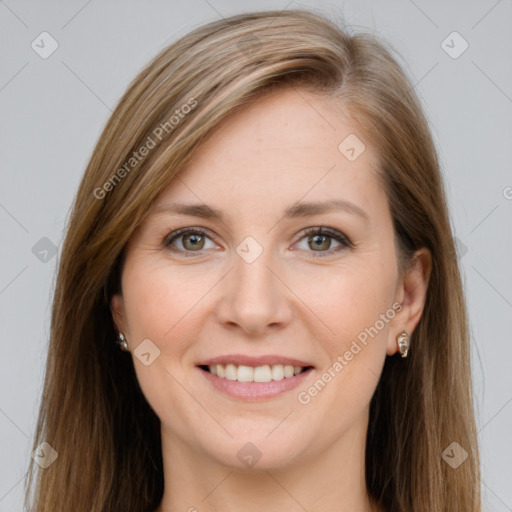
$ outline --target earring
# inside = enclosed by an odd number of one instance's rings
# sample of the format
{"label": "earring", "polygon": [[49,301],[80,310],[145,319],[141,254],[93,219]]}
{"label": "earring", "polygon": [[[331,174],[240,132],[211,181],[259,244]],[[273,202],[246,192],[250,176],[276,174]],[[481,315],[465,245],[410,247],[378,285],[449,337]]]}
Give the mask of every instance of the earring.
{"label": "earring", "polygon": [[121,349],[121,350],[128,351],[128,345],[126,340],[121,332],[119,332],[118,337],[117,343],[118,343]]}
{"label": "earring", "polygon": [[397,336],[397,341],[399,348],[400,353],[402,357],[403,358],[407,357],[408,352],[410,344],[409,343],[410,339],[409,334],[405,331],[404,331]]}

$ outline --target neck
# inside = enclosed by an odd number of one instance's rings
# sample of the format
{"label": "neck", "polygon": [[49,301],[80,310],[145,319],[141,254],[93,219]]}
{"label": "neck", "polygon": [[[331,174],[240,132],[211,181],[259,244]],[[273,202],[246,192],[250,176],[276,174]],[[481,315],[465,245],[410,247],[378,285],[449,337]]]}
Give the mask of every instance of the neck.
{"label": "neck", "polygon": [[[294,510],[306,510],[310,512],[371,512],[380,509],[372,508],[366,489],[364,458],[367,429],[355,424],[352,429],[321,453],[299,458],[293,466],[281,467],[267,467],[259,463],[247,471],[224,465],[198,452],[162,429],[162,448],[164,468],[164,494],[160,505],[155,512],[211,512],[215,511],[232,512],[243,510],[247,512]],[[367,423],[367,416],[361,420]]]}

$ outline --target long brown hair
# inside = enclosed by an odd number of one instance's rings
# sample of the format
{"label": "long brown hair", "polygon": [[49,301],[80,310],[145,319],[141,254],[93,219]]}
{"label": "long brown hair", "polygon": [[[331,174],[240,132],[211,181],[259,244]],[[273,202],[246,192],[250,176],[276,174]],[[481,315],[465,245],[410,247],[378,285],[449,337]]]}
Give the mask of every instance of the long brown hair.
{"label": "long brown hair", "polygon": [[[416,512],[480,512],[480,473],[471,384],[467,314],[450,221],[435,148],[427,122],[410,81],[385,43],[372,35],[352,34],[310,10],[251,12],[201,26],[162,51],[135,79],[120,101],[100,137],[76,195],[59,264],[53,305],[49,349],[34,448],[46,441],[59,455],[46,470],[31,460],[26,486],[26,504],[39,512],[70,510],[77,512],[154,510],[164,493],[159,419],[141,394],[131,356],[119,350],[109,304],[110,297],[117,292],[124,247],[160,192],[195,153],[214,127],[236,109],[279,86],[303,88],[338,100],[360,123],[361,129],[380,157],[380,175],[391,209],[401,268],[405,268],[415,250],[426,246],[432,253],[432,268],[423,315],[411,339],[413,350],[405,362],[389,356],[371,402],[366,451],[366,480],[369,496],[386,510]],[[456,469],[441,454],[454,442],[469,455]]]}

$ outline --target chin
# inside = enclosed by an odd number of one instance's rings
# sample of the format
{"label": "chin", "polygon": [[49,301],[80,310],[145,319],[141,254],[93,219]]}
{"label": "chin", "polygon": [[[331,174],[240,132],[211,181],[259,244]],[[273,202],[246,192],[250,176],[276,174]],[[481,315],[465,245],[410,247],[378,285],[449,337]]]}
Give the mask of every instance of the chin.
{"label": "chin", "polygon": [[271,433],[269,437],[261,434],[261,429],[258,435],[253,436],[247,435],[236,435],[225,444],[216,443],[215,451],[211,453],[211,444],[209,452],[212,458],[232,470],[239,472],[252,472],[256,473],[269,470],[283,469],[295,463],[302,452],[301,445],[302,440],[296,439],[288,433],[279,435],[275,432]]}

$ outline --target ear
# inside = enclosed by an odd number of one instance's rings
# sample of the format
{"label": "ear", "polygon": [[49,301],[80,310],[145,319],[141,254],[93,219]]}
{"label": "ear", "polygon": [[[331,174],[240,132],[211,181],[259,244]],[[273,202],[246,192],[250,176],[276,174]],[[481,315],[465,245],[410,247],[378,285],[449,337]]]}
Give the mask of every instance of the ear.
{"label": "ear", "polygon": [[110,306],[111,311],[114,324],[118,332],[122,332],[125,336],[125,337],[129,336],[128,327],[126,319],[125,307],[123,298],[121,294],[114,294],[111,299]]}
{"label": "ear", "polygon": [[398,345],[396,339],[401,332],[405,331],[411,336],[421,318],[425,304],[428,286],[432,268],[432,259],[430,251],[425,247],[415,252],[410,266],[406,269],[399,285],[397,296],[397,300],[402,304],[402,308],[390,323],[389,336],[386,351],[387,355],[392,355],[398,352]]}

